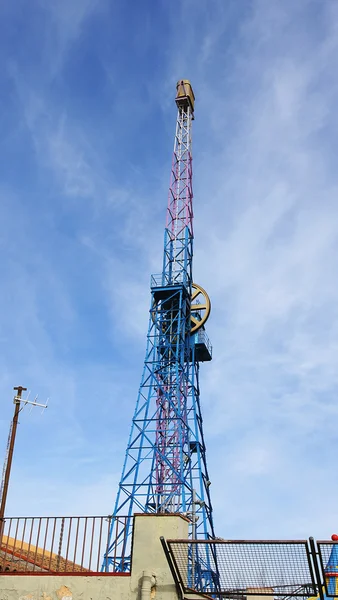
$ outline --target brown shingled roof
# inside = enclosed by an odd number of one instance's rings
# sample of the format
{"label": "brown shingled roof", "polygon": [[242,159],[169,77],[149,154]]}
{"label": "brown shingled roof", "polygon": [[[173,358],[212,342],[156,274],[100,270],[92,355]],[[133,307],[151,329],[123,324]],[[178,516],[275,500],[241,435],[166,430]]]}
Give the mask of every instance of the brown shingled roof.
{"label": "brown shingled roof", "polygon": [[88,572],[88,569],[65,559],[64,557],[57,555],[41,548],[30,545],[20,540],[3,536],[0,548],[0,571],[41,571],[54,573],[61,572]]}

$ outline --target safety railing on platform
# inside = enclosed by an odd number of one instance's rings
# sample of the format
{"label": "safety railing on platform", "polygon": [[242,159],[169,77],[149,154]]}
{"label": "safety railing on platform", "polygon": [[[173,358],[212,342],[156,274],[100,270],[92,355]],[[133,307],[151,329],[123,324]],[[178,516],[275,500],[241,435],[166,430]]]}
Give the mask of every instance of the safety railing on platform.
{"label": "safety railing on platform", "polygon": [[151,288],[158,288],[177,285],[180,284],[187,284],[187,275],[181,271],[173,272],[170,276],[166,273],[155,274],[151,275]]}
{"label": "safety railing on platform", "polygon": [[[128,547],[123,543],[126,522],[129,517],[93,516],[89,517],[30,517],[8,518],[3,522],[0,550],[0,575],[26,572],[40,574],[56,573],[71,574],[77,573],[92,574],[106,570],[104,558],[109,549],[108,545],[118,540],[119,547]],[[119,573],[123,575],[123,555],[118,562],[110,562],[119,566],[114,569],[110,564],[108,575]],[[112,527],[113,534],[109,535]]]}
{"label": "safety railing on platform", "polygon": [[212,356],[212,346],[209,338],[205,330],[204,329],[200,329],[195,335],[195,344],[204,344],[209,352],[210,356]]}
{"label": "safety railing on platform", "polygon": [[266,541],[202,540],[165,540],[160,538],[172,573],[177,586],[183,595],[195,592],[204,594],[209,598],[222,598],[244,600],[249,600],[251,595],[288,600],[292,598],[316,598],[321,599],[338,597],[338,564],[336,553],[338,558],[338,544],[331,542],[314,542],[313,537],[308,540],[284,541]]}

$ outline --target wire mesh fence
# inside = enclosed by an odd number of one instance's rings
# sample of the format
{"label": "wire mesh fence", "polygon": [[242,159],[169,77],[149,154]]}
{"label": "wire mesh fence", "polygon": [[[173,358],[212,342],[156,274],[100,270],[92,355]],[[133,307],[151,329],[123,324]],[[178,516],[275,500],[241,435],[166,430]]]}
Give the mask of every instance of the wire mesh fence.
{"label": "wire mesh fence", "polygon": [[307,541],[214,541],[168,540],[167,544],[182,587],[186,591],[195,591],[219,598],[246,598],[252,596],[264,596],[272,598],[300,598],[316,596],[318,589],[309,548]]}
{"label": "wire mesh fence", "polygon": [[[94,517],[29,517],[9,518],[3,523],[0,550],[0,572],[5,573],[17,572],[56,573],[92,573],[104,571],[104,556],[107,552],[109,544],[115,539],[120,541],[124,534],[127,517]],[[109,572],[114,574],[114,568],[109,567]]]}

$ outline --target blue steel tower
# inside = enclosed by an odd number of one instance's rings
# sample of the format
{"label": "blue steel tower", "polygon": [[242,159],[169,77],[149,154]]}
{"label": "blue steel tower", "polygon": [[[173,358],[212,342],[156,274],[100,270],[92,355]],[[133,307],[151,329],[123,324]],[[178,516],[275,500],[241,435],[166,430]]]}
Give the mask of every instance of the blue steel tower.
{"label": "blue steel tower", "polygon": [[[207,539],[214,536],[212,509],[209,490],[210,483],[208,474],[200,404],[199,362],[211,360],[212,351],[204,327],[210,312],[210,301],[204,289],[193,283],[192,274],[193,251],[192,160],[191,129],[194,116],[194,95],[189,80],[180,80],[177,85],[176,105],[178,109],[165,232],[162,274],[151,276],[151,298],[145,362],[111,524],[110,537],[103,565],[104,570],[128,570],[130,566],[130,541],[132,517],[135,512],[156,513],[185,513],[193,515],[191,532],[194,537]],[[122,528],[118,529],[119,515],[127,515]]]}

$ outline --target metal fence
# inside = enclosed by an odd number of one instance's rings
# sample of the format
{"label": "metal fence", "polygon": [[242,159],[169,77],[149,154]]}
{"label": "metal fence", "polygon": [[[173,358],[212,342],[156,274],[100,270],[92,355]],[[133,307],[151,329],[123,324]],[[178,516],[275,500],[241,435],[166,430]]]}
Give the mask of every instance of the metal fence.
{"label": "metal fence", "polygon": [[212,346],[209,338],[205,330],[201,329],[200,328],[195,335],[195,343],[198,344],[204,344],[208,350],[211,358],[212,355]]}
{"label": "metal fence", "polygon": [[[234,600],[249,600],[252,595],[286,600],[316,597],[321,600],[338,597],[338,543],[325,541],[315,543],[313,539],[290,541],[180,540],[165,540],[160,538],[176,585],[182,593],[197,592],[207,597]],[[130,539],[125,538],[127,521],[133,517],[94,516],[90,517],[29,517],[9,518],[3,523],[0,550],[0,575],[27,573],[43,575],[58,573],[71,574],[130,575]],[[109,545],[113,546],[114,554],[109,553]]]}
{"label": "metal fence", "polygon": [[[338,544],[331,542],[314,542],[313,537],[308,540],[284,541],[271,541],[198,540],[162,540],[162,544],[178,589],[184,594],[195,592],[201,593],[210,598],[248,599],[252,596],[260,596],[279,599],[304,598],[314,597],[322,599],[338,597],[338,561],[332,559],[336,550],[338,558]],[[332,566],[336,562],[335,571]]]}
{"label": "metal fence", "polygon": [[155,274],[151,275],[151,288],[158,288],[168,286],[174,286],[178,284],[187,284],[187,274],[179,270],[180,271],[174,272],[170,275],[161,273],[159,274]]}
{"label": "metal fence", "polygon": [[[6,519],[2,527],[3,531],[0,549],[0,568],[1,574],[6,574],[27,572],[40,574],[57,573],[69,574],[80,573],[87,574],[100,572],[104,563],[104,557],[108,550],[108,545],[115,540],[119,540],[119,546],[124,535],[126,522],[129,517],[94,516],[90,517],[23,517]],[[116,567],[109,566],[109,574],[115,574],[118,570],[123,571],[123,556],[117,564],[115,560]]]}

